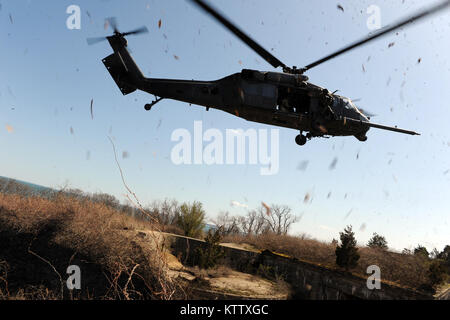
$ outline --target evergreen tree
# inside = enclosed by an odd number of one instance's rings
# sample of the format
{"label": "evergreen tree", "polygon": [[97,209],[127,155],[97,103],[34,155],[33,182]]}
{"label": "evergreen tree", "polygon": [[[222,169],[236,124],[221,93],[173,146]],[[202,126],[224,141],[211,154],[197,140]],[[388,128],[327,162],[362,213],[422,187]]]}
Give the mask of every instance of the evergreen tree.
{"label": "evergreen tree", "polygon": [[429,253],[425,247],[420,245],[418,245],[414,250],[414,255],[423,257],[424,258],[428,259],[429,257]]}
{"label": "evergreen tree", "polygon": [[180,208],[180,212],[177,220],[177,224],[184,232],[185,236],[192,237],[199,237],[202,233],[203,229],[205,226],[204,220],[205,218],[205,213],[200,202],[195,202],[192,204],[183,203]]}
{"label": "evergreen tree", "polygon": [[205,245],[196,249],[196,255],[198,262],[197,264],[200,268],[207,269],[215,267],[219,260],[223,257],[225,253],[223,249],[220,245],[222,238],[223,231],[223,227],[219,227],[216,231],[209,230],[205,240]]}
{"label": "evergreen tree", "polygon": [[367,245],[368,247],[372,248],[376,248],[386,250],[388,249],[387,242],[384,236],[379,235],[376,233],[374,233],[372,237],[369,241]]}
{"label": "evergreen tree", "polygon": [[358,248],[356,246],[356,240],[354,236],[354,232],[352,230],[352,226],[348,226],[344,230],[344,232],[340,232],[340,236],[341,244],[337,246],[335,251],[336,257],[336,264],[343,268],[347,271],[353,268],[357,265],[360,256],[358,252]]}

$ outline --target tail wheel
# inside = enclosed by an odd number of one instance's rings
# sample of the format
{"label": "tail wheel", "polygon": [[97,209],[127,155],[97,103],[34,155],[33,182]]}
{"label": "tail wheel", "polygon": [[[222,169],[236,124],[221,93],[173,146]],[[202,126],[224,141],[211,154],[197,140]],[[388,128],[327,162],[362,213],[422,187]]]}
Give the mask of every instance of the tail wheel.
{"label": "tail wheel", "polygon": [[298,145],[302,146],[306,144],[307,140],[307,139],[304,135],[300,134],[296,136],[295,141]]}

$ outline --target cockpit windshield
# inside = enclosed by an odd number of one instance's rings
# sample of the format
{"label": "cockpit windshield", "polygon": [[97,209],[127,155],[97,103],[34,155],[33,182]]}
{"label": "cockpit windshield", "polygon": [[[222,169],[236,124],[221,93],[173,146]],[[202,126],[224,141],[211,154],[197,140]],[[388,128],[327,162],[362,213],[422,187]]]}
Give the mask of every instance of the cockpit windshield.
{"label": "cockpit windshield", "polygon": [[350,99],[341,96],[335,95],[334,100],[334,106],[337,108],[344,108],[348,110],[357,110],[356,106],[353,103]]}
{"label": "cockpit windshield", "polygon": [[357,110],[356,106],[354,105],[352,101],[347,98],[342,98],[342,101],[345,108],[348,109],[353,110]]}
{"label": "cockpit windshield", "polygon": [[334,95],[334,101],[333,106],[334,112],[338,115],[351,118],[360,119],[364,121],[368,121],[366,117],[356,106],[350,99],[342,96]]}

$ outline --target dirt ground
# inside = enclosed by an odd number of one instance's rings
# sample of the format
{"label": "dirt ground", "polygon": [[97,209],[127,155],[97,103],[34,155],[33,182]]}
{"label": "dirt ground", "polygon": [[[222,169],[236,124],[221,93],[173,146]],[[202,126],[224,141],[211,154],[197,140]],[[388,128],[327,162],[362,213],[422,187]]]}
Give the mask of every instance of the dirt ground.
{"label": "dirt ground", "polygon": [[[289,286],[280,280],[276,281],[265,279],[259,276],[236,271],[224,266],[219,266],[213,269],[205,270],[184,266],[176,257],[166,250],[165,256],[169,269],[169,275],[174,278],[178,278],[183,281],[187,281],[195,284],[196,289],[228,295],[232,297],[258,299],[287,299],[290,293]],[[160,233],[145,231],[138,231],[137,236],[146,238],[151,242],[161,244],[164,238]],[[230,243],[223,243],[222,245],[230,247],[253,251],[257,250],[250,245]]]}

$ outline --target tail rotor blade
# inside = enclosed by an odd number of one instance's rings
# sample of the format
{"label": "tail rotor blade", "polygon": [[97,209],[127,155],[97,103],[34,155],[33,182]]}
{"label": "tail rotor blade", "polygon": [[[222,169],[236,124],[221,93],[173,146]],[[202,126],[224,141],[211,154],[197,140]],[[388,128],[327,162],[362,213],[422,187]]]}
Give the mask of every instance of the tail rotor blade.
{"label": "tail rotor blade", "polygon": [[114,31],[114,35],[109,37],[100,37],[88,38],[87,41],[88,45],[92,45],[97,43],[109,39],[107,38],[120,37],[124,37],[130,35],[136,35],[150,32],[146,26],[144,26],[126,33],[120,33],[118,29],[118,25],[117,20],[115,17],[105,18],[105,28],[110,25]]}
{"label": "tail rotor blade", "polygon": [[92,38],[87,38],[87,43],[88,45],[92,45],[103,41],[107,39],[106,37],[96,37]]}
{"label": "tail rotor blade", "polygon": [[123,36],[134,35],[142,34],[147,33],[149,32],[148,28],[145,26],[142,27],[137,29],[129,32],[123,33]]}

